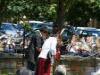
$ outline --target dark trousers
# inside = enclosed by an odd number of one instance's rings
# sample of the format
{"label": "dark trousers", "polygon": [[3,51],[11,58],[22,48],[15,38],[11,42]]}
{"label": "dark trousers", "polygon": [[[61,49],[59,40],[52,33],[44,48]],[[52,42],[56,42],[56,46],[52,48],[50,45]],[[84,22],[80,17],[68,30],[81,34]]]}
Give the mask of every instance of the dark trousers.
{"label": "dark trousers", "polygon": [[33,62],[29,61],[27,61],[27,68],[32,71],[36,70],[35,69],[35,64]]}

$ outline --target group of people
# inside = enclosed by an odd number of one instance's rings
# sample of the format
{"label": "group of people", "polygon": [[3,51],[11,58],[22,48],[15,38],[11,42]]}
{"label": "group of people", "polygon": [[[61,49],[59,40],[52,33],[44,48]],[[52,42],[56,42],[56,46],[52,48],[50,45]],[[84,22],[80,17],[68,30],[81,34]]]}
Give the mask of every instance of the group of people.
{"label": "group of people", "polygon": [[[59,45],[60,47],[62,44],[60,33],[60,30],[56,27],[54,27],[53,32],[52,31],[51,35],[46,27],[44,27],[40,29],[40,32],[41,33],[35,34],[35,32],[31,39],[30,43],[27,49],[28,51],[28,53],[26,53],[27,64],[27,68],[31,70],[35,70],[35,75],[50,75],[51,71],[51,63],[52,65],[55,61],[56,58],[57,60],[56,55]],[[39,31],[35,31],[38,32],[39,32]]]}
{"label": "group of people", "polygon": [[1,48],[0,46],[1,50],[0,49],[1,52],[14,53],[15,51],[15,45],[14,41],[11,36],[7,36],[7,37],[4,36],[0,38],[0,44]]}
{"label": "group of people", "polygon": [[[29,45],[26,49],[27,53],[26,51],[27,67],[27,68],[33,71],[35,70],[35,75],[50,75],[51,71],[51,65],[55,63],[56,60],[57,62],[57,50],[59,53],[62,52],[64,50],[66,50],[68,54],[71,54],[85,56],[90,56],[91,54],[95,54],[100,53],[99,51],[100,47],[100,38],[96,38],[96,40],[94,40],[94,37],[90,35],[86,36],[74,34],[73,35],[71,39],[70,37],[71,41],[66,45],[65,49],[62,48],[63,46],[62,38],[60,33],[61,33],[59,29],[55,26],[51,34],[49,32],[47,28],[45,27],[42,28],[33,33],[34,34],[31,39],[29,43]],[[38,34],[35,33],[37,32]]]}
{"label": "group of people", "polygon": [[100,49],[99,46],[100,48],[100,38],[98,38],[100,37],[94,38],[94,36],[90,35],[78,35],[74,34],[72,37],[71,41],[70,42],[66,47],[66,49],[70,55],[71,54],[83,56],[87,56],[96,55],[97,54],[99,50],[97,49]]}

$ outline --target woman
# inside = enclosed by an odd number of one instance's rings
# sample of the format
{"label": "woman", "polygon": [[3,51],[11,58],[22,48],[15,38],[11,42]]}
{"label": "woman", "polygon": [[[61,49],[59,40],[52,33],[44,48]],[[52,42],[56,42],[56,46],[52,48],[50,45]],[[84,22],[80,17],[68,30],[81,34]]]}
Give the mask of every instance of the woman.
{"label": "woman", "polygon": [[80,51],[81,44],[80,39],[78,35],[73,35],[71,40],[70,47],[69,46],[68,50],[70,53],[74,53],[77,54],[78,52],[79,49]]}
{"label": "woman", "polygon": [[96,49],[98,53],[98,56],[100,56],[100,37],[97,37],[96,42]]}

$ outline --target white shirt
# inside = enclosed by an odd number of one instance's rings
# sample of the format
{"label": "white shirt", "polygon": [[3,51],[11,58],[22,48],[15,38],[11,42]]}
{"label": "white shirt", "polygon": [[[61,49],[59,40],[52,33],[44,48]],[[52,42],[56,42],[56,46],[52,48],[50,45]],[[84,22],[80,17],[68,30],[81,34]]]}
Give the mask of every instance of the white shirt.
{"label": "white shirt", "polygon": [[39,58],[42,58],[47,59],[47,55],[50,49],[52,53],[52,55],[55,55],[56,53],[57,40],[57,38],[55,37],[48,37],[50,38],[46,39],[42,47],[42,49],[39,55]]}

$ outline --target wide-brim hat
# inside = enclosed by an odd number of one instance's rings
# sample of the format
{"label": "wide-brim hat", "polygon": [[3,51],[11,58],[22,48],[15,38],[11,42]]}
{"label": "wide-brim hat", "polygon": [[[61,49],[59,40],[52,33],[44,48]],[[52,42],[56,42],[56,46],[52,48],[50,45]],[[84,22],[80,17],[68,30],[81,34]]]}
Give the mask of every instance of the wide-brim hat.
{"label": "wide-brim hat", "polygon": [[45,26],[44,26],[39,29],[39,30],[44,32],[48,32],[49,34],[49,29]]}

